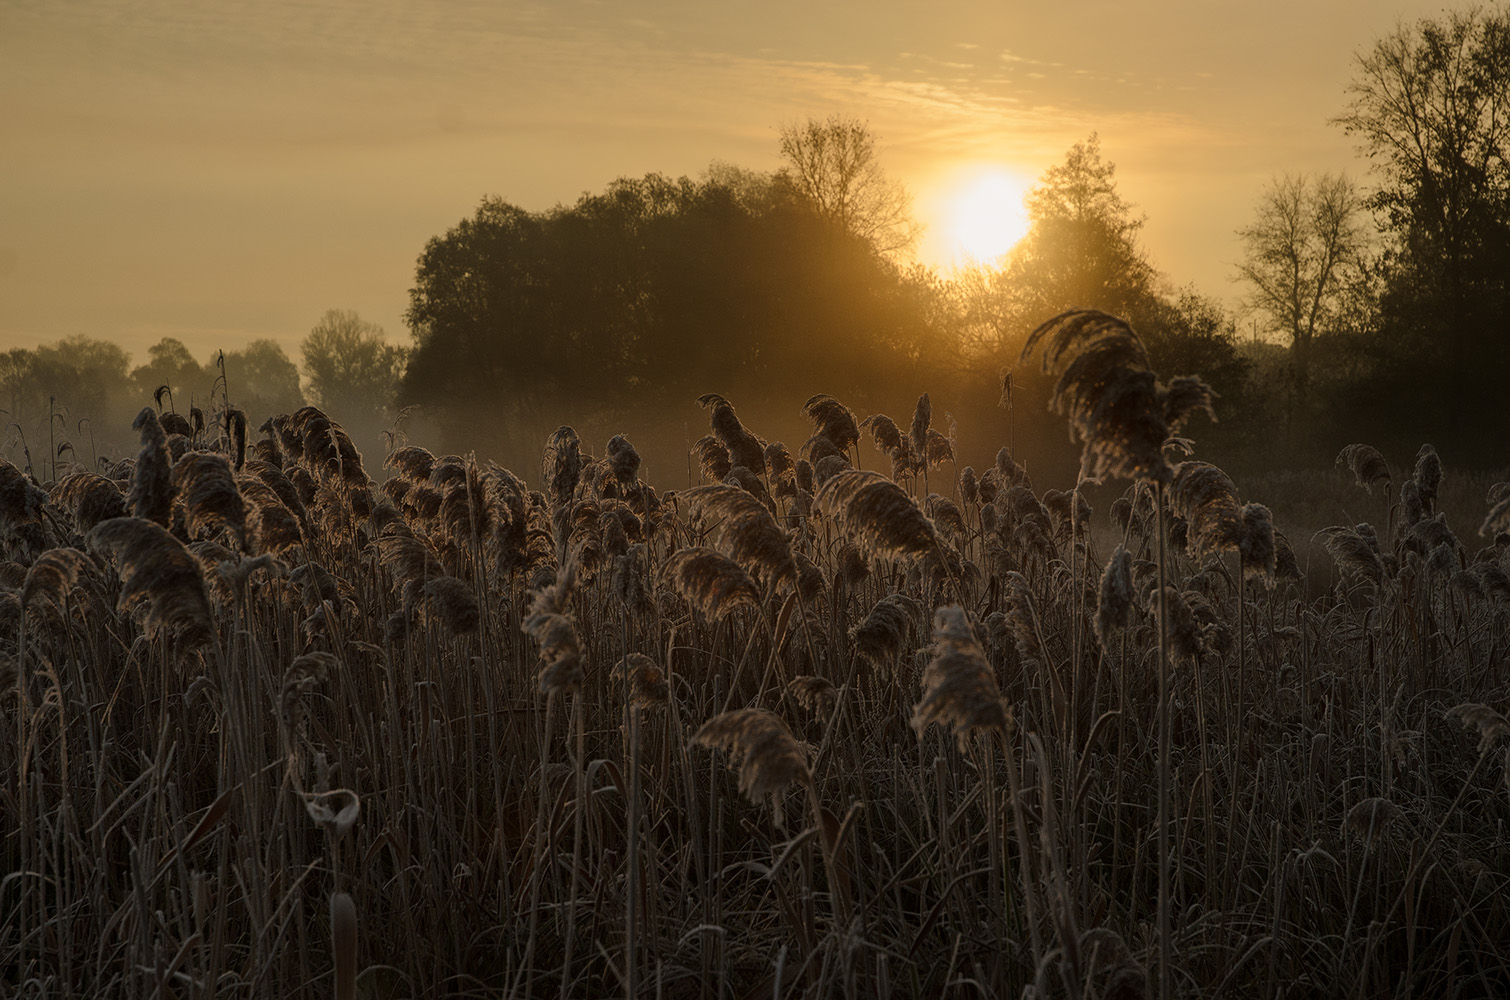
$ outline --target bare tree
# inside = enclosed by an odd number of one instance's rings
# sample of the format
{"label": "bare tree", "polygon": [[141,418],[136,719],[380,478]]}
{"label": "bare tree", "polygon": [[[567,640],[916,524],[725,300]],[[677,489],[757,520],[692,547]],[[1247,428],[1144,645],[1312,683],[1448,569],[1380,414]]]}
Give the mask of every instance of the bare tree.
{"label": "bare tree", "polygon": [[875,136],[864,121],[841,115],[832,115],[822,121],[813,118],[779,127],[780,152],[787,165],[780,173],[818,213],[866,240],[881,254],[899,253],[913,247],[922,228],[911,216],[911,196],[900,183],[886,176],[875,157]]}
{"label": "bare tree", "polygon": [[1255,221],[1237,232],[1244,245],[1244,257],[1237,266],[1238,278],[1249,286],[1245,307],[1266,320],[1270,329],[1289,339],[1291,368],[1297,401],[1303,401],[1309,381],[1309,361],[1314,337],[1338,321],[1349,291],[1360,273],[1369,238],[1363,225],[1364,203],[1354,183],[1344,175],[1323,174],[1315,177],[1287,174],[1274,180],[1258,201]]}

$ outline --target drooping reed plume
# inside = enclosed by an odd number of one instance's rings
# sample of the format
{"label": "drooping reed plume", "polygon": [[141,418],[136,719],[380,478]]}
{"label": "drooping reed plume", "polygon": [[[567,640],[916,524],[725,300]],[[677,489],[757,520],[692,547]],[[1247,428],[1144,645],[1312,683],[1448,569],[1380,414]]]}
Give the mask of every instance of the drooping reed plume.
{"label": "drooping reed plume", "polygon": [[665,707],[669,696],[668,684],[662,669],[648,656],[635,652],[627,654],[614,668],[612,677],[616,685],[627,685],[630,704],[643,711],[649,711]]}
{"label": "drooping reed plume", "polygon": [[816,394],[808,399],[803,407],[803,413],[813,422],[815,435],[825,438],[841,453],[846,453],[858,442],[859,428],[853,412],[834,396],[827,394]]}
{"label": "drooping reed plume", "polygon": [[246,546],[246,507],[228,462],[223,456],[209,452],[189,452],[172,467],[173,488],[182,496],[185,507],[185,522],[190,538],[224,528],[236,541],[239,548]]}
{"label": "drooping reed plume", "polygon": [[1210,463],[1186,461],[1175,467],[1170,493],[1171,504],[1178,515],[1186,520],[1188,527],[1187,543],[1192,555],[1199,558],[1208,554],[1239,550],[1243,539],[1243,516],[1235,485],[1225,472]]}
{"label": "drooping reed plume", "polygon": [[726,448],[733,466],[743,466],[757,475],[763,475],[766,471],[764,459],[765,443],[743,425],[729,401],[717,393],[708,393],[698,398],[698,404],[711,411],[710,418],[713,432],[719,442]]}
{"label": "drooping reed plume", "polygon": [[866,555],[873,558],[899,556],[923,557],[932,554],[939,544],[936,527],[912,499],[893,481],[877,473],[863,470],[849,470],[837,474],[820,488],[816,497],[818,507],[827,516],[832,517],[843,535],[857,544]]}
{"label": "drooping reed plume", "polygon": [[734,486],[720,484],[693,488],[678,494],[677,501],[685,504],[690,515],[703,521],[711,532],[714,543],[756,580],[765,585],[774,587],[792,579],[797,572],[788,536],[777,524],[769,509],[747,490]]}
{"label": "drooping reed plume", "polygon": [[1005,733],[1009,724],[1007,710],[989,662],[970,628],[963,607],[945,606],[935,611],[931,655],[922,677],[922,694],[913,711],[910,724],[920,737],[930,725],[937,724],[950,728],[962,752],[967,747],[971,736],[977,732]]}
{"label": "drooping reed plume", "polygon": [[88,540],[92,548],[110,552],[122,584],[117,604],[119,612],[137,614],[150,637],[167,630],[189,646],[209,641],[213,633],[213,623],[201,565],[182,543],[156,522],[136,517],[122,517],[100,523],[89,533]]}
{"label": "drooping reed plume", "polygon": [[1210,388],[1198,379],[1184,376],[1162,385],[1150,367],[1142,341],[1124,320],[1096,310],[1071,310],[1049,320],[1029,334],[1022,353],[1025,360],[1042,346],[1044,371],[1061,371],[1051,396],[1050,407],[1066,415],[1083,443],[1082,473],[1093,479],[1115,476],[1168,483],[1173,474],[1163,452],[1166,444],[1188,417],[1200,411],[1212,417]]}
{"label": "drooping reed plume", "polygon": [[127,503],[132,516],[152,521],[164,527],[169,527],[172,517],[173,491],[170,460],[165,432],[154,409],[145,406],[133,421],[132,428],[140,433],[140,449],[133,469]]}
{"label": "drooping reed plume", "polygon": [[77,472],[64,477],[52,491],[51,499],[72,517],[75,531],[85,536],[99,522],[126,515],[126,502],[118,483],[99,474],[87,472]]}
{"label": "drooping reed plume", "polygon": [[88,555],[76,549],[68,548],[53,548],[41,553],[27,571],[21,592],[22,607],[28,607],[38,598],[45,598],[58,607],[62,607],[78,581],[81,573],[96,568]]}
{"label": "drooping reed plume", "polygon": [[51,544],[51,534],[45,521],[43,512],[50,497],[19,469],[0,458],[0,540],[3,544],[7,557],[28,563]]}
{"label": "drooping reed plume", "polygon": [[1345,465],[1354,475],[1356,484],[1371,493],[1374,486],[1382,482],[1387,490],[1390,485],[1392,478],[1388,465],[1381,454],[1370,445],[1358,443],[1345,446],[1337,455],[1335,464],[1341,466]]}
{"label": "drooping reed plume", "polygon": [[885,671],[894,666],[906,643],[920,609],[916,601],[904,594],[894,593],[883,596],[861,622],[850,629],[848,634],[856,656],[866,661],[876,670]]}
{"label": "drooping reed plume", "polygon": [[737,563],[711,548],[693,546],[681,549],[671,555],[664,566],[664,576],[681,596],[700,611],[711,621],[718,621],[735,609],[744,606],[759,607],[761,593],[756,583]]}
{"label": "drooping reed plume", "polygon": [[464,581],[452,576],[441,576],[424,582],[422,589],[426,617],[443,625],[450,634],[457,635],[469,634],[478,630],[481,620],[481,612],[478,601],[471,588]]}
{"label": "drooping reed plume", "polygon": [[706,721],[693,737],[693,744],[729,752],[734,756],[739,775],[739,790],[753,803],[769,800],[777,826],[784,826],[784,798],[789,786],[795,783],[810,789],[812,778],[806,756],[783,720],[769,711],[756,708],[746,708],[726,712]]}

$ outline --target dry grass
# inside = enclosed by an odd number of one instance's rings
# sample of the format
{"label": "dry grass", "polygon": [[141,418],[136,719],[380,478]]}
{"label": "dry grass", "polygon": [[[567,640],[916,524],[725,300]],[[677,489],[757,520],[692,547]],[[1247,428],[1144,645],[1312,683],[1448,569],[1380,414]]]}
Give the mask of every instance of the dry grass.
{"label": "dry grass", "polygon": [[[721,397],[707,397],[712,435],[695,446],[708,483],[679,497],[656,495],[623,437],[599,457],[567,427],[551,437],[537,494],[510,473],[408,447],[388,457],[394,479],[374,484],[342,431],[315,410],[274,421],[239,475],[226,474],[234,455],[183,451],[169,476],[172,443],[154,417],[141,419],[144,472],[132,479],[68,476],[49,495],[2,465],[0,585],[0,994],[6,997],[1021,996],[1099,998],[1147,996],[1166,943],[1173,993],[1195,996],[1507,996],[1510,986],[1510,793],[1504,783],[1510,690],[1510,542],[1471,535],[1503,498],[1423,454],[1385,479],[1375,461],[1323,473],[1241,481],[1193,464],[1161,518],[1152,491],[1116,492],[1037,494],[1008,454],[944,503],[951,467],[920,404],[911,434],[819,395],[804,408],[818,433],[801,449],[761,441]],[[847,469],[863,429],[896,454],[901,480]],[[1167,745],[1159,754],[1159,617],[1171,617]],[[1107,467],[1161,468],[1141,436],[1110,443]],[[1310,561],[1310,580],[1285,571],[1284,536]],[[1160,871],[1167,872],[1170,940],[1158,941]],[[1152,400],[1171,391],[1143,378],[1132,388]],[[1154,804],[1166,784],[1170,820],[1161,829]]]}

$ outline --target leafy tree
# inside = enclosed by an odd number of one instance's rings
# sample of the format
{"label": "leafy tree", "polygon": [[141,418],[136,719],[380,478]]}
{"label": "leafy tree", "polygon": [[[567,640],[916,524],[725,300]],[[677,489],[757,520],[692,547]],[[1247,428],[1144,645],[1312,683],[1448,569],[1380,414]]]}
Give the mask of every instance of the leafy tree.
{"label": "leafy tree", "polygon": [[181,341],[175,338],[164,338],[148,349],[148,362],[132,370],[131,378],[142,401],[150,401],[160,387],[167,386],[170,396],[163,400],[165,408],[169,406],[177,412],[187,414],[192,406],[202,406],[208,401],[217,373],[200,365]]}
{"label": "leafy tree", "polygon": [[811,210],[784,182],[767,175],[716,167],[700,181],[655,175],[617,180],[601,193],[585,194],[573,205],[535,214],[493,198],[446,234],[429,241],[419,261],[407,319],[416,343],[400,397],[440,419],[451,441],[491,428],[498,449],[523,457],[558,423],[660,412],[712,390],[748,401],[834,392],[858,401],[928,364],[944,346],[931,288],[919,272],[904,270],[855,233]]}
{"label": "leafy tree", "polygon": [[255,424],[267,416],[291,412],[303,405],[298,369],[279,344],[271,339],[261,339],[250,342],[243,350],[227,352],[224,357],[224,367],[233,403],[247,412]]}
{"label": "leafy tree", "polygon": [[864,121],[851,117],[835,114],[821,120],[810,117],[801,123],[784,124],[779,131],[780,152],[785,166],[778,176],[821,216],[866,241],[882,254],[902,252],[915,244],[921,228],[911,217],[911,197],[900,183],[885,175],[875,154],[875,136]]}
{"label": "leafy tree", "polygon": [[353,310],[328,310],[301,344],[303,368],[311,399],[335,418],[368,429],[383,424],[391,411],[396,390],[403,372],[406,352],[396,345],[389,344],[381,326],[362,320]]}
{"label": "leafy tree", "polygon": [[1030,230],[1008,255],[1008,280],[1015,290],[1017,322],[1032,325],[1069,308],[1095,308],[1131,319],[1136,325],[1155,300],[1156,274],[1137,238],[1144,221],[1117,192],[1114,165],[1102,158],[1098,136],[1092,134],[1086,141],[1073,145],[1063,163],[1050,168],[1026,199]]}
{"label": "leafy tree", "polygon": [[1259,199],[1253,223],[1238,231],[1245,254],[1237,266],[1238,277],[1249,287],[1245,308],[1262,319],[1267,329],[1284,337],[1290,349],[1290,373],[1297,401],[1303,409],[1310,384],[1310,362],[1314,338],[1337,330],[1346,318],[1351,296],[1364,276],[1368,237],[1363,225],[1363,200],[1355,185],[1343,175],[1323,174],[1315,177],[1289,174],[1274,180]]}

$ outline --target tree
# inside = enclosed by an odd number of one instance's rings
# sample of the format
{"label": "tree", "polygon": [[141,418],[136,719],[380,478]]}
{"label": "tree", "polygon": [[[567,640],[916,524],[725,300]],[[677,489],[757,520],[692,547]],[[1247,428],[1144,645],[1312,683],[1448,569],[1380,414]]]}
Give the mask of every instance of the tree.
{"label": "tree", "polygon": [[337,420],[370,429],[381,425],[391,410],[399,381],[403,373],[406,351],[388,342],[381,326],[362,320],[355,311],[333,309],[327,312],[301,344],[303,370],[312,400]]}
{"label": "tree", "polygon": [[779,131],[780,153],[786,165],[779,175],[821,216],[860,237],[882,254],[893,254],[912,248],[922,229],[911,217],[911,197],[900,183],[886,176],[875,155],[875,136],[864,121],[841,115],[832,115],[822,121],[809,117],[804,122],[782,125]]}
{"label": "tree", "polygon": [[1472,9],[1398,28],[1359,57],[1348,110],[1336,120],[1373,161],[1380,183],[1370,201],[1390,239],[1383,260],[1384,291],[1380,309],[1388,350],[1401,387],[1410,389],[1423,409],[1446,411],[1450,429],[1464,433],[1493,415],[1490,405],[1510,366],[1510,186],[1510,16],[1499,10]]}
{"label": "tree", "polygon": [[944,345],[933,290],[920,272],[905,270],[855,233],[816,213],[773,176],[716,166],[700,181],[656,175],[620,179],[570,205],[533,213],[494,198],[485,200],[472,217],[428,242],[418,262],[407,317],[416,344],[400,396],[437,420],[451,448],[490,436],[487,446],[522,463],[552,429],[569,420],[585,431],[595,424],[663,417],[681,438],[682,418],[676,407],[712,390],[750,402],[830,392],[858,406],[905,374],[917,374]]}
{"label": "tree", "polygon": [[1086,141],[1073,145],[1063,163],[1050,168],[1027,198],[1030,230],[1008,255],[1007,269],[1016,300],[1014,322],[1027,328],[1069,308],[1095,308],[1130,319],[1136,326],[1156,301],[1155,282],[1157,275],[1137,239],[1144,221],[1116,192],[1115,165],[1102,159],[1098,137],[1093,133]]}
{"label": "tree", "polygon": [[1332,331],[1347,309],[1349,294],[1361,278],[1369,239],[1363,225],[1364,202],[1355,185],[1343,175],[1324,174],[1314,177],[1287,174],[1275,179],[1259,199],[1253,223],[1237,231],[1245,254],[1237,267],[1238,277],[1249,286],[1245,307],[1287,340],[1290,352],[1290,373],[1297,403],[1304,407],[1310,381],[1311,346],[1317,334]]}
{"label": "tree", "polygon": [[[255,426],[268,416],[292,412],[304,404],[299,382],[299,370],[278,343],[270,339],[260,339],[250,342],[243,350],[227,352],[223,358],[228,388],[235,405],[245,410]],[[213,359],[209,367],[215,367]]]}
{"label": "tree", "polygon": [[[201,406],[208,400],[216,375],[212,368],[208,371],[197,362],[182,341],[175,338],[166,337],[148,349],[148,359],[146,363],[132,370],[131,376],[142,399],[149,402],[160,387],[167,386],[171,397],[171,409],[187,416],[191,406]],[[166,397],[163,401],[165,407],[170,405],[170,399]]]}

